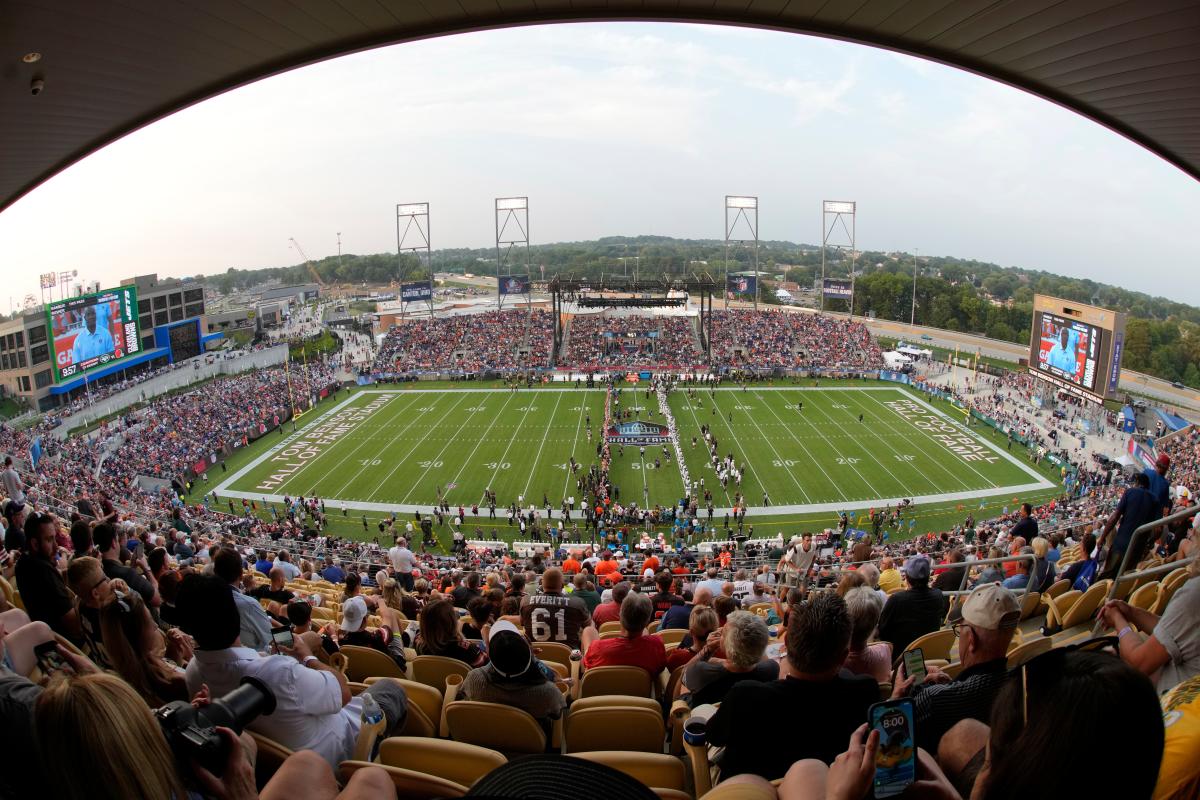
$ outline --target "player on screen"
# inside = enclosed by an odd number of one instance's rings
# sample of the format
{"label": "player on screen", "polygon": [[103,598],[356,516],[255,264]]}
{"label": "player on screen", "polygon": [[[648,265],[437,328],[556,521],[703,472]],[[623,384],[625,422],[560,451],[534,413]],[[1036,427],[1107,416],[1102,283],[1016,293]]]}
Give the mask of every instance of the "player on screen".
{"label": "player on screen", "polygon": [[1065,325],[1059,328],[1060,340],[1050,350],[1047,356],[1047,365],[1062,370],[1066,374],[1073,376],[1077,370],[1077,359],[1071,330]]}
{"label": "player on screen", "polygon": [[112,352],[114,348],[114,344],[111,334],[106,325],[98,328],[97,321],[97,314],[95,306],[88,306],[83,312],[84,320],[86,329],[81,331],[76,335],[72,350],[73,363],[78,364],[93,358]]}

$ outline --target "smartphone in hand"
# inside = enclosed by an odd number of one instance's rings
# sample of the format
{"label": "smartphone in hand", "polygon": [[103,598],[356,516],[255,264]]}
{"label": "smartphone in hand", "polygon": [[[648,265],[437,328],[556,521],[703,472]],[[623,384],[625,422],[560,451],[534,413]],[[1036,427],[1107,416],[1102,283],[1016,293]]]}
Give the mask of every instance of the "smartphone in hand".
{"label": "smartphone in hand", "polygon": [[277,648],[286,648],[290,649],[294,647],[294,634],[290,627],[273,628],[272,635],[272,639]]}
{"label": "smartphone in hand", "polygon": [[876,766],[873,784],[875,798],[890,797],[901,794],[915,781],[916,748],[914,727],[913,704],[907,697],[873,704],[869,710],[870,728],[879,732],[879,747],[876,757]]}
{"label": "smartphone in hand", "polygon": [[56,641],[49,641],[35,645],[34,652],[37,665],[42,674],[48,677],[56,672],[66,671],[68,666],[65,660],[58,651]]}
{"label": "smartphone in hand", "polygon": [[927,675],[922,648],[914,648],[903,652],[903,658],[904,666],[906,675],[914,679],[914,686],[918,686],[923,683]]}

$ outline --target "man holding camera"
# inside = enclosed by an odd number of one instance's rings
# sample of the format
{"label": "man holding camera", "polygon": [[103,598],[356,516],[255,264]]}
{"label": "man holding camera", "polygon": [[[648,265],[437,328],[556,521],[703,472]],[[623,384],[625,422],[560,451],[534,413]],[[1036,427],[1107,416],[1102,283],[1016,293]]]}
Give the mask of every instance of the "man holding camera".
{"label": "man holding camera", "polygon": [[[292,646],[276,643],[277,655],[262,655],[240,644],[241,623],[231,587],[218,577],[191,575],[181,585],[176,605],[185,631],[195,638],[196,652],[186,671],[188,690],[193,694],[207,684],[211,696],[223,696],[237,687],[247,676],[257,679],[275,695],[275,712],[248,722],[247,727],[293,750],[312,749],[334,767],[352,757],[361,725],[361,697],[352,697],[345,676],[321,662],[313,653],[304,637],[292,637]],[[363,694],[370,694],[386,716],[385,738],[404,725],[408,703],[402,685],[386,678],[367,688]]]}

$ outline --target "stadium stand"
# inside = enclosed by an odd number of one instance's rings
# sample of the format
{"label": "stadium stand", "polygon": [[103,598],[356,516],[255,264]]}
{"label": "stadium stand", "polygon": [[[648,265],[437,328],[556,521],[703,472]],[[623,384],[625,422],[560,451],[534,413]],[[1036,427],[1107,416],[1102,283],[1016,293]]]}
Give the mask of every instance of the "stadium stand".
{"label": "stadium stand", "polygon": [[882,351],[865,326],[861,323],[820,314],[790,313],[779,311],[718,310],[713,312],[712,333],[714,359],[723,366],[740,369],[801,368],[872,369],[882,367]]}
{"label": "stadium stand", "polygon": [[509,310],[427,318],[422,316],[403,321],[389,330],[374,360],[372,373],[381,376],[405,375],[424,372],[474,373],[483,370],[508,371],[545,368],[549,365],[553,333],[553,317],[546,311]]}

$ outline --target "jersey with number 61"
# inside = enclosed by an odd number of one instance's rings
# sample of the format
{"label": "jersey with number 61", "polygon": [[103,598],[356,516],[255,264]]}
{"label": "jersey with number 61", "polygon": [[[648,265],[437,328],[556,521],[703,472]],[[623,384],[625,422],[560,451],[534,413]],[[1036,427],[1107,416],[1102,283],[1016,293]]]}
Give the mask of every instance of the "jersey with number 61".
{"label": "jersey with number 61", "polygon": [[584,600],[573,596],[560,594],[537,594],[529,597],[521,609],[522,625],[527,636],[534,642],[560,642],[573,649],[579,649],[581,645],[580,633],[591,621]]}

